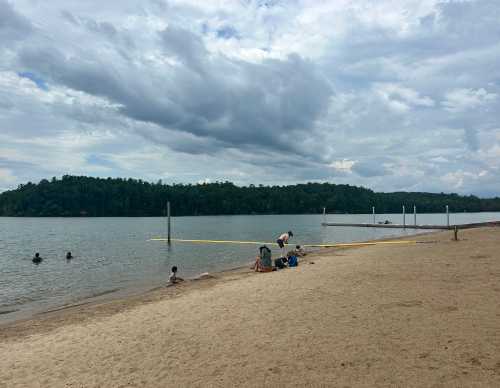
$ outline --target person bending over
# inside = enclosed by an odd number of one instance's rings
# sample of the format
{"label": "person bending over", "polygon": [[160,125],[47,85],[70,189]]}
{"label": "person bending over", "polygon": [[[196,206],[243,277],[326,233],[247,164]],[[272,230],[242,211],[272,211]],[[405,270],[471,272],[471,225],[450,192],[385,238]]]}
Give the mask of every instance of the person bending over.
{"label": "person bending over", "polygon": [[292,231],[288,231],[287,233],[284,233],[280,235],[276,242],[281,250],[281,257],[286,257],[285,243],[286,244],[287,244],[290,238],[294,236],[293,235]]}

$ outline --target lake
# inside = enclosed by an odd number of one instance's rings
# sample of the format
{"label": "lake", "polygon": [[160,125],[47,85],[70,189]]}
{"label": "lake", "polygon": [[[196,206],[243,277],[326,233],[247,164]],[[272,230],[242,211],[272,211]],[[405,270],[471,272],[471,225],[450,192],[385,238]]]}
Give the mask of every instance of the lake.
{"label": "lake", "polygon": [[[244,245],[209,245],[174,243],[169,247],[166,243],[147,241],[153,237],[166,237],[166,218],[20,218],[0,217],[0,321],[7,321],[112,292],[139,292],[166,284],[172,264],[179,266],[179,276],[190,278],[204,272],[215,272],[248,264],[257,253],[258,246]],[[172,217],[172,234],[174,238],[229,240],[275,241],[278,235],[290,229],[295,233],[290,244],[323,243],[361,241],[385,237],[415,234],[416,230],[334,227],[321,227],[323,217],[319,215],[250,215],[236,216]],[[500,213],[451,213],[450,224],[499,220]],[[327,222],[372,222],[372,214],[356,215],[327,215]],[[428,224],[446,224],[446,214],[419,214],[416,222]],[[377,215],[377,221],[389,220],[395,223],[402,223],[402,215],[398,214]],[[34,265],[31,260],[35,252],[39,252],[44,261],[39,265]],[[75,259],[67,261],[65,257],[67,251],[71,251]],[[406,215],[406,223],[413,223],[413,214]],[[273,253],[278,253],[277,248],[273,248]]]}

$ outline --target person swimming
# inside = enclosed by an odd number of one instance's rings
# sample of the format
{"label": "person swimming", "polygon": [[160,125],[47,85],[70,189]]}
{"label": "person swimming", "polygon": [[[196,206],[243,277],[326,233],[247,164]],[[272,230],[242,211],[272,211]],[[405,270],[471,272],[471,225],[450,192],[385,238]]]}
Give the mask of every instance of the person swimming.
{"label": "person swimming", "polygon": [[36,252],[34,258],[33,256],[32,262],[36,264],[40,264],[41,263],[43,259],[40,256],[38,252]]}
{"label": "person swimming", "polygon": [[73,258],[73,257],[70,251],[68,251],[66,255],[66,259],[69,260]]}

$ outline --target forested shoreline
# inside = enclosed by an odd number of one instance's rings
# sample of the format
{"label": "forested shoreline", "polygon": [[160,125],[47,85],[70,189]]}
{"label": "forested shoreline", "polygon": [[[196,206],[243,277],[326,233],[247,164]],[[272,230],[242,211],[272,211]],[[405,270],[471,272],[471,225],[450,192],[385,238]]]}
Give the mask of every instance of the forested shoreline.
{"label": "forested shoreline", "polygon": [[135,179],[111,178],[100,178],[66,175],[61,178],[19,185],[17,189],[6,191],[0,194],[0,216],[92,216],[164,216],[167,201],[172,202],[172,216],[203,215],[271,214],[301,214],[320,213],[325,206],[330,213],[370,213],[373,205],[378,213],[399,213],[404,204],[410,213],[416,204],[419,213],[430,212],[443,212],[446,205],[454,212],[500,211],[500,197],[484,199],[473,196],[463,196],[455,194],[411,192],[378,193],[366,188],[342,184],[322,183],[310,183],[285,186],[237,186],[230,182],[222,182],[198,184],[174,184],[168,185],[161,182],[153,183]]}

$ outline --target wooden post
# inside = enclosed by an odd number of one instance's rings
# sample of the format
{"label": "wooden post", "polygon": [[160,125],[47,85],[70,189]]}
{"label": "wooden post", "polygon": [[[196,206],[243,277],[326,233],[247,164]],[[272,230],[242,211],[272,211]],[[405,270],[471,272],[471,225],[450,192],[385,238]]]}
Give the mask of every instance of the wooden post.
{"label": "wooden post", "polygon": [[446,205],[446,209],[447,223],[447,224],[448,229],[450,225],[449,220],[449,207],[450,206]]}
{"label": "wooden post", "polygon": [[375,216],[375,208],[376,207],[372,206],[373,221],[373,223],[374,225],[376,221]]}
{"label": "wooden post", "polygon": [[414,224],[416,227],[417,223],[417,219],[416,210],[416,205],[414,205]]}
{"label": "wooden post", "polygon": [[403,225],[404,229],[406,227],[405,218],[405,207],[403,204],[402,208],[403,214]]}
{"label": "wooden post", "polygon": [[170,203],[168,200],[167,205],[167,240],[169,246],[171,243],[171,218],[170,207]]}
{"label": "wooden post", "polygon": [[458,228],[455,224],[454,229],[454,240],[457,241],[458,241]]}

